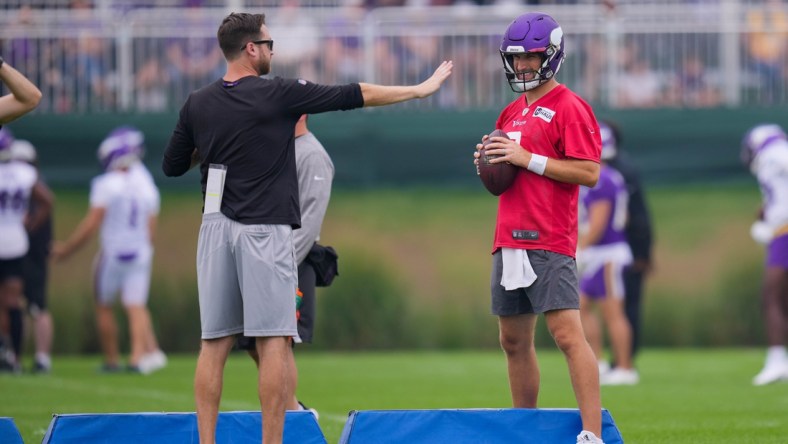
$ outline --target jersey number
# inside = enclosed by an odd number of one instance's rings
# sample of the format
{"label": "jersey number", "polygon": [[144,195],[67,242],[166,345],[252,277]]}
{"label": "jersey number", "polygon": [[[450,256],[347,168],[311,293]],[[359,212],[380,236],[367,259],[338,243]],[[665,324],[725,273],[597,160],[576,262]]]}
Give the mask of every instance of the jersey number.
{"label": "jersey number", "polygon": [[18,189],[16,190],[0,190],[0,211],[7,212],[5,211],[23,212],[26,208],[27,197],[22,189]]}

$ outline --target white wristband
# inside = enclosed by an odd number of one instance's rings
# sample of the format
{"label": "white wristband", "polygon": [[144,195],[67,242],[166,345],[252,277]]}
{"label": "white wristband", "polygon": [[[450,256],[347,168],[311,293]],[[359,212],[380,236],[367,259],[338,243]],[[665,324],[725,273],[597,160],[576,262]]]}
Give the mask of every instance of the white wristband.
{"label": "white wristband", "polygon": [[543,175],[545,171],[547,163],[548,157],[536,154],[532,154],[532,156],[527,167],[528,170],[539,175]]}

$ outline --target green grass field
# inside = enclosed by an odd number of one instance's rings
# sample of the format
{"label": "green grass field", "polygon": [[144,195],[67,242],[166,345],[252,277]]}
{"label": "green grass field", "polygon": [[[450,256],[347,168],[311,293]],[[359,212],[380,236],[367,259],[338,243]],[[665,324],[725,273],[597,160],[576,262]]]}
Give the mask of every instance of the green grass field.
{"label": "green grass field", "polygon": [[[651,349],[644,351],[639,361],[642,381],[637,387],[603,387],[603,406],[609,409],[627,443],[670,444],[736,443],[783,444],[788,426],[788,383],[761,387],[750,386],[750,379],[760,368],[764,351],[752,349]],[[499,408],[510,406],[504,358],[498,351],[476,352],[300,353],[297,357],[300,376],[299,397],[320,412],[320,426],[330,444],[337,443],[348,412],[352,410],[387,409]],[[0,416],[14,417],[26,443],[40,443],[53,413],[156,412],[193,411],[192,380],[196,357],[192,355],[171,356],[170,367],[151,376],[97,374],[98,357],[56,357],[54,373],[43,376],[26,375],[0,377]],[[258,409],[254,370],[250,360],[241,354],[233,354],[226,368],[222,411]],[[563,357],[553,349],[539,352],[542,380],[540,407],[566,408],[575,406]]]}
{"label": "green grass field", "polygon": [[[481,191],[389,190],[370,192],[343,190],[334,194],[322,236],[341,253],[342,276],[328,292],[356,288],[349,284],[368,280],[370,271],[383,270],[398,283],[394,290],[423,321],[396,331],[419,335],[421,347],[444,351],[343,353],[318,351],[324,338],[337,337],[337,324],[322,330],[313,349],[298,354],[300,399],[320,411],[320,425],[329,443],[337,443],[349,410],[376,409],[497,408],[510,406],[504,357],[496,348],[495,318],[488,314],[489,246],[496,202]],[[739,185],[652,189],[649,195],[656,227],[655,268],[647,283],[644,335],[647,345],[686,347],[700,345],[762,344],[762,328],[757,310],[763,250],[747,236],[760,197],[754,183]],[[612,413],[627,443],[785,443],[788,426],[788,384],[755,388],[749,382],[763,363],[763,348],[647,349],[638,361],[643,383],[635,387],[603,388],[603,405]],[[90,297],[90,266],[96,247],[91,245],[68,262],[52,267],[50,302],[56,320],[55,373],[44,377],[0,375],[0,416],[13,416],[27,443],[40,443],[53,413],[193,411],[192,380],[196,357],[192,352],[172,356],[169,368],[150,376],[97,374],[100,357],[75,355],[97,350]],[[194,350],[199,336],[193,259],[199,218],[199,201],[196,193],[164,193],[157,247],[152,304],[164,350]],[[234,354],[226,370],[223,410],[258,410],[254,369],[247,357]],[[542,380],[540,407],[575,407],[564,360],[554,347],[541,347]],[[87,191],[57,192],[56,237],[62,239],[76,224],[87,206]],[[445,351],[449,348],[486,348],[493,351]],[[324,294],[326,305],[339,295]],[[354,337],[366,337],[362,329]]]}

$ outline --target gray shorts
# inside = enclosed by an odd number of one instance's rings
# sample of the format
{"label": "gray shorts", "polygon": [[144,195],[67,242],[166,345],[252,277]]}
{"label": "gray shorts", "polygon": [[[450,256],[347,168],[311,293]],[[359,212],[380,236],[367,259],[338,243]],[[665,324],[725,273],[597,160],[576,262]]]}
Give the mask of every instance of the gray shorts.
{"label": "gray shorts", "polygon": [[537,276],[536,281],[529,287],[508,291],[500,284],[502,275],[503,263],[500,249],[493,254],[491,280],[491,313],[498,316],[507,316],[523,314],[536,314],[559,309],[579,309],[579,301],[578,280],[576,262],[572,257],[544,250],[527,250],[528,258]]}
{"label": "gray shorts", "polygon": [[209,339],[224,337],[242,333],[249,337],[297,336],[294,296],[297,286],[297,271],[293,243],[292,228],[288,225],[245,225],[230,219],[220,213],[212,213],[203,216],[198,239],[197,263],[198,285],[202,338]]}

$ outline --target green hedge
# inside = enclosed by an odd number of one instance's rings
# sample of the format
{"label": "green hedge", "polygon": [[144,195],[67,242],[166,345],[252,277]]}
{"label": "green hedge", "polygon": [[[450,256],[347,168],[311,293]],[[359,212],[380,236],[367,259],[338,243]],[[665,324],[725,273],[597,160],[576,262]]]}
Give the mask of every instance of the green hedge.
{"label": "green hedge", "polygon": [[[406,185],[439,186],[475,186],[476,182],[470,155],[482,135],[491,132],[498,114],[490,111],[462,112],[447,110],[427,112],[365,109],[315,115],[310,120],[310,127],[331,153],[336,167],[336,185],[341,188],[371,188]],[[740,141],[746,129],[757,123],[767,121],[788,125],[788,108],[770,108],[702,109],[596,110],[597,117],[615,120],[622,129],[624,149],[629,150],[642,170],[647,182],[667,184],[680,182],[719,181],[744,178],[747,174],[738,162]],[[146,161],[163,187],[191,189],[197,181],[192,172],[184,178],[164,180],[160,168],[162,154],[177,119],[177,113],[156,114],[30,115],[9,125],[18,137],[31,140],[40,152],[42,169],[54,185],[85,185],[89,177],[98,171],[95,153],[103,137],[117,125],[134,124],[146,134],[147,146]]]}
{"label": "green hedge", "polygon": [[[336,248],[340,256],[340,275],[331,287],[318,290],[318,318],[314,349],[479,348],[498,348],[496,319],[489,314],[489,255],[496,201],[478,187],[475,191],[420,189],[335,192],[322,235],[323,242]],[[759,301],[763,249],[750,239],[747,231],[759,200],[758,189],[753,185],[652,189],[649,195],[657,226],[654,273],[648,278],[645,311],[644,340],[645,346],[701,346],[764,344]],[[157,243],[150,304],[161,345],[168,351],[196,351],[199,346],[199,322],[194,259],[199,218],[199,193],[164,193]],[[91,263],[95,245],[75,255],[70,261],[52,266],[50,304],[56,323],[55,351],[62,354],[98,351],[91,292]],[[57,190],[56,233],[60,240],[74,227],[86,208],[87,194],[83,191]],[[541,345],[553,344],[541,320],[537,337]]]}

